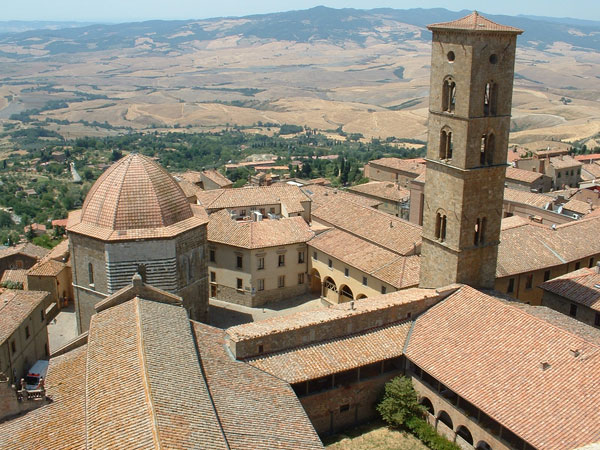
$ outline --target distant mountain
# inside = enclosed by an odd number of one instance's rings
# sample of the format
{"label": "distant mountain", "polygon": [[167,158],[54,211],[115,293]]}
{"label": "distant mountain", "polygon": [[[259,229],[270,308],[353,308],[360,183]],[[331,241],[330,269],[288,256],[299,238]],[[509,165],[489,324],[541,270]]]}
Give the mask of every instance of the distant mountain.
{"label": "distant mountain", "polygon": [[588,27],[600,27],[600,21],[589,20],[570,18],[560,18],[544,16],[524,15],[519,15],[516,17],[522,17],[540,21],[566,24],[567,25],[581,26]]}
{"label": "distant mountain", "polygon": [[0,34],[9,33],[19,33],[34,30],[56,30],[66,28],[82,27],[94,24],[94,22],[77,22],[69,21],[65,22],[51,21],[24,21],[15,20],[11,21],[0,21]]}
{"label": "distant mountain", "polygon": [[[142,38],[145,42],[144,50],[165,53],[173,50],[186,51],[191,42],[206,41],[231,36],[239,36],[250,39],[308,42],[323,40],[336,43],[351,42],[364,46],[368,39],[386,42],[402,42],[409,39],[431,40],[429,33],[424,27],[431,23],[453,20],[467,15],[469,11],[454,12],[444,9],[411,9],[407,10],[385,9],[360,10],[352,9],[334,9],[321,6],[312,9],[250,16],[239,18],[218,18],[194,21],[150,21],[109,25],[97,24],[84,27],[36,30],[0,35],[0,56],[12,58],[28,58],[27,49],[33,49],[31,55],[46,56],[60,54],[134,48]],[[573,19],[556,19],[536,17],[486,15],[490,19],[504,24],[518,27],[526,31],[518,44],[543,49],[558,41],[583,49],[600,50],[600,26],[590,21],[580,21]],[[19,46],[26,51],[17,53],[5,49],[9,46]]]}

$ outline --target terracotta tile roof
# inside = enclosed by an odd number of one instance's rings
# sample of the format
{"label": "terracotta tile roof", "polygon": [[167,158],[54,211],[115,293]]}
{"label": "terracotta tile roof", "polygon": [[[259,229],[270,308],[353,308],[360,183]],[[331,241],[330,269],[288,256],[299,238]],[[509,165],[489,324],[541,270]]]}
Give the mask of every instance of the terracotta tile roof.
{"label": "terracotta tile roof", "polygon": [[513,180],[526,183],[533,183],[543,177],[543,174],[536,172],[521,169],[513,167],[506,167],[506,179]]}
{"label": "terracotta tile roof", "polygon": [[65,239],[62,241],[52,249],[50,251],[46,256],[47,258],[62,262],[69,258],[69,243],[68,239]]}
{"label": "terracotta tile roof", "polygon": [[225,348],[225,331],[192,321],[192,326],[207,382],[222,426],[231,449],[288,449],[292,450],[319,449],[322,445],[294,392],[287,383],[249,365],[233,360]]}
{"label": "terracotta tile roof", "polygon": [[401,356],[404,344],[411,326],[411,321],[369,330],[359,333],[286,350],[263,356],[247,359],[249,364],[289,383],[295,383],[318,378],[376,362]]}
{"label": "terracotta tile roof", "polygon": [[203,177],[204,176],[221,187],[230,186],[234,183],[226,177],[216,170],[206,170],[202,172]]}
{"label": "terracotta tile roof", "polygon": [[410,191],[391,182],[375,181],[351,187],[348,190],[355,193],[369,195],[396,202],[407,201],[410,197]]}
{"label": "terracotta tile roof", "polygon": [[597,153],[593,154],[575,155],[575,159],[581,162],[590,161],[596,161],[600,160],[600,153]]}
{"label": "terracotta tile roof", "polygon": [[22,254],[28,256],[32,258],[40,259],[48,254],[48,249],[43,248],[30,243],[22,243],[15,246],[8,247],[0,249],[0,259],[5,257],[10,256],[17,254]]}
{"label": "terracotta tile roof", "polygon": [[497,24],[481,15],[476,11],[460,19],[453,21],[428,25],[427,28],[433,31],[440,30],[456,30],[474,32],[479,32],[483,31],[488,32],[503,32],[517,34],[523,33],[523,30],[514,27]]}
{"label": "terracotta tile roof", "polygon": [[327,309],[298,312],[287,316],[271,318],[259,321],[231,327],[226,330],[228,338],[234,342],[238,342],[259,337],[282,333],[307,327],[342,320],[352,316],[361,316],[396,305],[407,304],[413,302],[418,302],[424,299],[439,297],[434,289],[412,288],[383,295],[369,297],[368,299],[354,301],[354,310],[349,303],[335,305]]}
{"label": "terracotta tile roof", "polygon": [[0,284],[2,284],[10,281],[13,282],[18,282],[22,283],[25,290],[27,283],[27,274],[28,270],[24,269],[8,269],[4,271],[0,280]]}
{"label": "terracotta tile roof", "polygon": [[85,408],[86,385],[85,381],[87,349],[85,345],[63,355],[50,359],[45,385],[47,394],[52,399],[51,403],[28,412],[21,416],[0,424],[0,448],[8,450],[44,450],[48,449],[59,450],[83,450],[87,449],[86,442],[85,423],[86,419]]}
{"label": "terracotta tile roof", "polygon": [[596,268],[584,268],[558,277],[543,283],[540,287],[544,290],[556,294],[569,300],[580,304],[600,312],[600,274]]}
{"label": "terracotta tile roof", "polygon": [[582,166],[582,163],[576,160],[572,157],[568,155],[564,155],[562,156],[550,158],[550,165],[554,167],[554,169],[577,168]]}
{"label": "terracotta tile roof", "polygon": [[379,279],[399,289],[418,285],[419,267],[418,256],[403,256],[383,248],[358,237],[338,229],[332,229],[316,236],[309,242],[309,246]]}
{"label": "terracotta tile roof", "polygon": [[199,203],[210,211],[221,209],[245,207],[249,208],[267,205],[273,205],[280,204],[285,207],[288,212],[293,213],[305,211],[301,203],[310,201],[307,195],[302,192],[299,187],[285,184],[276,184],[278,185],[255,187],[250,187],[234,189],[222,189],[206,191],[198,196]]}
{"label": "terracotta tile roof", "polygon": [[421,239],[421,227],[412,223],[377,210],[359,205],[341,198],[335,198],[311,211],[313,220],[330,225],[366,240],[379,246],[402,255],[418,253],[420,249]]}
{"label": "terracotta tile roof", "polygon": [[172,174],[176,177],[185,180],[190,183],[195,184],[197,184],[201,182],[201,172],[195,171],[187,171],[185,172]]}
{"label": "terracotta tile roof", "polygon": [[517,189],[505,188],[504,191],[504,201],[524,204],[544,209],[547,205],[552,203],[555,200],[552,196],[541,194],[529,192]]}
{"label": "terracotta tile roof", "polygon": [[563,204],[563,209],[568,209],[566,210],[572,211],[581,215],[584,215],[590,212],[595,208],[587,202],[571,198],[569,201]]}
{"label": "terracotta tile roof", "polygon": [[414,179],[413,178],[412,182],[422,183],[425,183],[426,179],[426,171],[424,171],[424,172]]}
{"label": "terracotta tile roof", "polygon": [[0,294],[0,345],[4,343],[17,329],[27,318],[44,300],[48,296],[48,292],[38,291],[10,290],[6,290]]}
{"label": "terracotta tile roof", "polygon": [[298,216],[294,217],[277,219],[266,219],[257,222],[253,221],[242,222],[232,219],[226,210],[222,210],[213,214],[209,217],[208,232],[208,241],[221,243],[237,247],[253,249],[303,243],[311,239],[314,235],[303,218]]}
{"label": "terracotta tile roof", "polygon": [[320,185],[314,185],[310,184],[301,188],[304,193],[312,200],[312,208],[313,210],[322,205],[336,198],[342,198],[367,207],[376,207],[381,204],[381,201],[373,199],[347,191]]}
{"label": "terracotta tile roof", "polygon": [[600,164],[597,162],[589,164],[583,164],[581,168],[582,170],[582,177],[584,177],[588,173],[587,177],[591,179],[596,179],[600,178]]}
{"label": "terracotta tile roof", "polygon": [[100,176],[89,192],[82,208],[81,223],[112,230],[154,229],[170,226],[193,217],[191,209],[183,192],[171,175],[150,158],[137,154],[130,154],[114,164]]}
{"label": "terracotta tile roof", "polygon": [[204,190],[197,185],[184,179],[179,178],[175,176],[175,179],[180,187],[187,198],[196,196],[197,198],[198,193],[204,192],[202,191]]}
{"label": "terracotta tile roof", "polygon": [[382,158],[377,160],[373,160],[368,163],[370,166],[375,165],[393,169],[406,172],[417,175],[424,173],[425,169],[425,161],[423,158],[405,159],[390,157]]}
{"label": "terracotta tile roof", "polygon": [[503,224],[500,241],[496,276],[501,277],[548,268],[591,256],[600,253],[600,239],[590,239],[590,236],[596,236],[600,227],[600,216],[596,217],[586,218],[557,226],[555,230],[523,219],[518,219],[509,221],[503,220]]}
{"label": "terracotta tile roof", "polygon": [[408,358],[436,379],[536,448],[543,450],[556,450],[576,448],[600,440],[600,392],[597,375],[600,371],[600,346],[504,301],[466,286],[417,318],[405,352]]}
{"label": "terracotta tile roof", "polygon": [[45,276],[54,277],[56,276],[65,269],[66,265],[65,263],[57,261],[50,259],[45,259],[40,261],[33,266],[27,271],[27,275],[32,276]]}

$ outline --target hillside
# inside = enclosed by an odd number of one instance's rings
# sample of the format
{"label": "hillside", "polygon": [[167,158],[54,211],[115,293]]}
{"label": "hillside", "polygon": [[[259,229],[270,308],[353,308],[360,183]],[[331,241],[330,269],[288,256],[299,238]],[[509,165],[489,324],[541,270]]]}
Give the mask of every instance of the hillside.
{"label": "hillside", "polygon": [[[469,11],[453,12],[443,9],[375,10],[334,9],[319,7],[306,10],[233,18],[180,21],[160,21],[38,30],[0,34],[0,121],[13,127],[39,122],[67,137],[89,134],[101,135],[121,133],[126,130],[189,128],[203,130],[235,124],[246,126],[262,123],[293,123],[329,131],[338,129],[371,137],[399,137],[425,139],[426,131],[430,34],[424,25],[463,17]],[[490,19],[526,30],[519,39],[514,100],[513,142],[523,142],[545,138],[584,140],[600,132],[600,76],[600,25],[592,21],[487,15]]]}

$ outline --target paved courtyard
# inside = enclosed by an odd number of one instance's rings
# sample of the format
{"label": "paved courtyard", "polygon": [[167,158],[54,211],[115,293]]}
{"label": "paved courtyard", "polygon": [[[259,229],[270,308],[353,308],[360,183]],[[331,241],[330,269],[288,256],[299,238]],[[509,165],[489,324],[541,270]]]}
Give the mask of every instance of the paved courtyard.
{"label": "paved courtyard", "polygon": [[55,319],[48,325],[48,336],[50,353],[52,353],[65,345],[76,337],[77,337],[77,329],[75,312],[73,304],[67,307],[62,309]]}

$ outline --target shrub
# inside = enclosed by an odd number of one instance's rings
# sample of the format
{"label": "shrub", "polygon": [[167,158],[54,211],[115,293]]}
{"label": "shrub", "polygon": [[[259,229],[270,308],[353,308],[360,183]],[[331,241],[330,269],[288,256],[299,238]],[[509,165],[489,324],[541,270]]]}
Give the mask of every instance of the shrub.
{"label": "shrub", "polygon": [[425,412],[425,408],[419,404],[417,395],[412,385],[411,380],[405,377],[396,377],[385,385],[385,392],[382,401],[377,405],[377,409],[386,423],[391,426],[396,427],[405,427],[408,419],[415,417],[422,417]]}
{"label": "shrub", "polygon": [[460,450],[460,447],[456,444],[451,442],[443,436],[439,435],[433,427],[423,419],[418,417],[411,417],[406,422],[406,428],[417,437],[426,445],[433,450]]}

